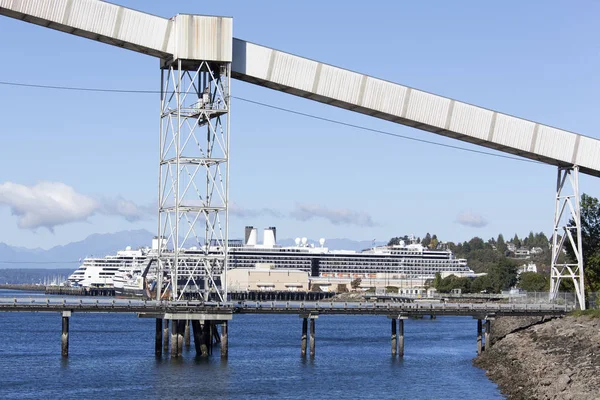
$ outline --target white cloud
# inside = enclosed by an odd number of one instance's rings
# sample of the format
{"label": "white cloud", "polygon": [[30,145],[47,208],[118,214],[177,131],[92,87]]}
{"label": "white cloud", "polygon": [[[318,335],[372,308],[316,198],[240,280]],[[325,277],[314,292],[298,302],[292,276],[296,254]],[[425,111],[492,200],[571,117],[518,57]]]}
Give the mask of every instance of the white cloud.
{"label": "white cloud", "polygon": [[87,196],[78,193],[70,186],[57,182],[41,182],[32,186],[27,186],[10,182],[0,184],[0,203],[10,207],[12,214],[18,216],[18,227],[25,229],[32,229],[45,227],[51,230],[58,225],[85,220],[96,211],[99,205],[97,201]]}
{"label": "white cloud", "polygon": [[158,212],[156,207],[151,205],[141,206],[136,204],[132,201],[123,198],[119,196],[119,197],[113,199],[103,198],[101,200],[101,208],[99,211],[105,214],[121,216],[131,223],[148,217]]}
{"label": "white cloud", "polygon": [[262,216],[266,216],[276,218],[282,218],[284,214],[274,209],[268,208],[254,209],[250,209],[244,208],[232,202],[229,206],[229,214],[235,216],[242,218],[253,218]]}
{"label": "white cloud", "polygon": [[323,218],[335,225],[355,225],[363,227],[372,227],[377,225],[369,214],[361,211],[356,211],[345,209],[334,209],[312,204],[296,204],[295,209],[290,214],[292,217],[302,221],[306,221],[315,218]]}
{"label": "white cloud", "polygon": [[478,214],[473,213],[469,211],[465,211],[458,214],[455,221],[460,224],[466,226],[478,228],[485,227],[489,222],[482,216]]}
{"label": "white cloud", "polygon": [[57,226],[75,222],[85,221],[94,214],[98,213],[121,216],[129,221],[133,221],[149,216],[149,207],[141,207],[130,201],[119,197],[113,199],[101,198],[97,199],[87,195],[77,193],[74,188],[63,183],[57,182],[42,182],[29,186],[8,182],[0,184],[0,205],[5,205],[9,207],[13,215],[17,216],[19,228],[26,229],[48,228],[51,232]]}

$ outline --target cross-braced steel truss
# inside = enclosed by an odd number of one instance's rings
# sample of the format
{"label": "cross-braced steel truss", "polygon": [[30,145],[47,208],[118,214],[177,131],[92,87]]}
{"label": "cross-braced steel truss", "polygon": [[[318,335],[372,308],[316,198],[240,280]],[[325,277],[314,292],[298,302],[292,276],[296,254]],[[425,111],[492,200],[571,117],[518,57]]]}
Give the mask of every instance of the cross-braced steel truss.
{"label": "cross-braced steel truss", "polygon": [[[558,167],[556,204],[552,245],[551,278],[550,294],[553,300],[556,296],[562,279],[572,279],[580,308],[585,310],[584,273],[581,226],[581,214],[578,175],[578,166],[571,167]],[[568,260],[563,253],[567,246],[571,246],[575,255],[576,260]]]}
{"label": "cross-braced steel truss", "polygon": [[161,114],[159,192],[159,218],[158,235],[161,239],[158,252],[159,268],[157,297],[177,300],[190,298],[222,301],[226,299],[226,281],[228,230],[229,140],[230,63],[199,62],[191,67],[177,60],[161,69]]}

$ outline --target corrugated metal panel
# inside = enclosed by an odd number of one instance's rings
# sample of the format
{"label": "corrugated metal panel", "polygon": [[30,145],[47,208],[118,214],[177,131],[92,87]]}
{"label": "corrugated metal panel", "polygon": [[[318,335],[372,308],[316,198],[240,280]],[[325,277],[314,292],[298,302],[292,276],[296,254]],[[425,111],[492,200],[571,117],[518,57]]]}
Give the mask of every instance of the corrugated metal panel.
{"label": "corrugated metal panel", "polygon": [[571,161],[576,139],[576,135],[562,130],[543,125],[539,125],[535,144],[532,150],[538,154],[553,158],[567,162]]}
{"label": "corrugated metal panel", "polygon": [[349,71],[323,64],[319,64],[315,76],[316,91],[314,93],[327,97],[333,100],[343,101],[341,102],[356,104],[358,99],[359,89],[362,75]]}
{"label": "corrugated metal panel", "polygon": [[231,62],[232,58],[232,22],[231,18],[225,17],[215,17],[191,15],[180,14],[175,17],[175,50],[173,53],[175,59],[198,60],[206,60],[226,62]]}
{"label": "corrugated metal panel", "polygon": [[[574,142],[577,135],[446,98],[323,64],[305,64],[306,59],[278,51],[272,56],[274,50],[235,39],[235,55],[232,67],[233,76],[238,79],[273,88],[366,114],[435,132],[470,142],[474,141],[484,146],[534,159],[542,157],[544,162],[555,165],[572,164]],[[582,172],[600,176],[600,171],[594,158],[600,145],[600,140],[589,139],[598,145],[588,152],[582,151],[577,157]],[[315,77],[312,85],[305,78],[315,65]],[[301,78],[295,80],[294,73],[300,74]]]}
{"label": "corrugated metal panel", "polygon": [[[155,55],[169,51],[170,35],[169,25],[171,22],[167,19],[125,8],[114,4],[93,0],[20,0],[16,1],[6,0],[1,0],[0,6],[21,14],[23,18],[29,20],[33,17],[38,18],[32,22],[62,30],[69,31],[75,34],[97,40],[115,39],[126,43],[128,48],[138,51],[145,52],[149,50]],[[75,28],[74,32],[69,28]]]}
{"label": "corrugated metal panel", "polygon": [[494,112],[486,109],[459,102],[455,102],[452,109],[452,113],[450,117],[448,129],[451,131],[470,136],[483,140],[487,140],[492,119]]}
{"label": "corrugated metal panel", "polygon": [[120,7],[112,4],[100,2],[92,0],[83,0],[70,3],[71,9],[67,8],[63,24],[107,37],[111,37],[114,30],[116,18]]}
{"label": "corrugated metal panel", "polygon": [[57,0],[45,1],[25,0],[17,1],[9,0],[0,2],[0,6],[9,8],[21,12],[25,14],[48,19],[52,21],[59,22],[62,20],[68,0]]}
{"label": "corrugated metal panel", "polygon": [[232,63],[232,70],[244,75],[253,79],[267,80],[268,67],[271,55],[275,50],[237,39],[234,39],[234,55]]}
{"label": "corrugated metal panel", "polygon": [[317,62],[289,55],[275,50],[272,54],[273,60],[271,61],[272,67],[270,75],[270,81],[287,86],[297,88],[301,90],[308,91],[312,89],[315,75],[317,68]]}
{"label": "corrugated metal panel", "polygon": [[172,53],[172,48],[170,47],[172,35],[169,26],[173,21],[161,18],[127,9],[124,9],[119,26],[115,26],[116,37],[120,40],[149,48],[158,49],[164,52]]}
{"label": "corrugated metal panel", "polygon": [[408,88],[385,81],[369,77],[366,82],[364,93],[362,98],[361,105],[367,108],[390,114],[399,115],[401,114],[407,89]]}
{"label": "corrugated metal panel", "polygon": [[530,151],[535,125],[535,123],[525,120],[498,113],[496,117],[494,132],[492,138],[492,142],[511,147],[523,151]]}
{"label": "corrugated metal panel", "polygon": [[575,161],[576,165],[584,165],[597,170],[600,170],[600,142],[596,139],[591,138],[583,136],[580,136],[579,144]]}
{"label": "corrugated metal panel", "polygon": [[446,120],[450,103],[450,99],[413,89],[412,89],[408,100],[408,104],[406,118],[436,127],[443,128]]}
{"label": "corrugated metal panel", "polygon": [[176,25],[169,20],[95,0],[0,0],[0,13],[98,40],[114,39],[119,45],[164,58],[175,53],[180,58],[198,60],[233,61],[232,70],[234,77],[254,83],[272,87],[342,107],[451,136],[456,133],[481,140],[481,145],[520,154],[535,159],[537,155],[546,157],[545,162],[562,165],[578,163],[584,172],[600,176],[600,141],[465,104],[449,99],[313,61],[235,39],[235,58],[233,58],[232,18],[178,15]]}

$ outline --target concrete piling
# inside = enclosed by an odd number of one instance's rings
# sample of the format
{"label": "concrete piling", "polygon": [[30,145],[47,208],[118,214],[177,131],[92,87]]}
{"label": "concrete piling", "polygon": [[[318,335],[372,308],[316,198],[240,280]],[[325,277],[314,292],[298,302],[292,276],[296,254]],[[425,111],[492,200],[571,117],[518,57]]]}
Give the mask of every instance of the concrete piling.
{"label": "concrete piling", "polygon": [[200,349],[201,351],[200,355],[203,357],[207,357],[209,356],[210,334],[210,322],[205,320],[202,326],[201,333]]}
{"label": "concrete piling", "polygon": [[185,348],[189,348],[191,344],[190,333],[190,321],[188,320],[185,321],[184,338],[184,345],[187,347]]}
{"label": "concrete piling", "polygon": [[482,321],[481,319],[477,319],[477,354],[480,355],[481,355],[482,351]]}
{"label": "concrete piling", "polygon": [[194,344],[197,357],[201,355],[201,346],[202,334],[201,330],[202,330],[199,320],[192,320],[192,331],[194,339]]}
{"label": "concrete piling", "polygon": [[180,357],[182,356],[183,350],[184,335],[185,327],[185,320],[178,320],[177,323],[178,323],[177,336],[177,356]]}
{"label": "concrete piling", "polygon": [[315,317],[311,317],[313,318],[310,318],[310,357],[314,359],[315,353]]}
{"label": "concrete piling", "polygon": [[163,344],[162,341],[163,337],[162,336],[163,332],[162,330],[163,320],[159,318],[156,318],[155,323],[155,355],[158,357],[162,356],[162,348]]}
{"label": "concrete piling", "polygon": [[303,318],[302,325],[301,347],[301,356],[306,358],[307,342],[308,318]]}
{"label": "concrete piling", "polygon": [[177,320],[172,320],[171,323],[171,357],[173,358],[177,358],[179,353],[178,352],[178,325],[179,325]]}
{"label": "concrete piling", "polygon": [[485,323],[484,341],[484,345],[483,349],[484,351],[488,350],[491,346],[490,338],[491,332],[491,320],[486,318]]}
{"label": "concrete piling", "polygon": [[168,355],[169,347],[169,320],[164,318],[163,323],[163,352]]}
{"label": "concrete piling", "polygon": [[397,342],[397,327],[396,320],[395,318],[391,318],[391,351],[392,357],[396,357],[397,353],[397,347],[398,349]]}
{"label": "concrete piling", "polygon": [[404,322],[405,318],[401,318],[397,321],[399,322],[398,349],[398,353],[399,357],[403,357],[404,355]]}
{"label": "concrete piling", "polygon": [[227,358],[228,356],[228,323],[229,322],[225,321],[221,323],[221,358]]}
{"label": "concrete piling", "polygon": [[69,349],[69,319],[71,315],[71,311],[63,311],[62,316],[62,324],[61,347],[61,353],[63,357],[68,357]]}

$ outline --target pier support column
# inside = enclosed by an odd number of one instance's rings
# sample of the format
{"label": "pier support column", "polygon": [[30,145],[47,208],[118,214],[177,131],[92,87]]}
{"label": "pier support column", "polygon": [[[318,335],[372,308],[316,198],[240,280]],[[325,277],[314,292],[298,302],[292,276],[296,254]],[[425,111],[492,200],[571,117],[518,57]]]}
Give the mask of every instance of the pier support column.
{"label": "pier support column", "polygon": [[477,319],[477,354],[480,355],[481,355],[482,351],[482,321],[481,319]]}
{"label": "pier support column", "polygon": [[167,354],[169,350],[169,320],[164,318],[163,323],[163,351],[166,355]]}
{"label": "pier support column", "polygon": [[228,356],[228,323],[229,322],[225,321],[221,323],[221,358],[227,358]]}
{"label": "pier support column", "polygon": [[200,356],[203,357],[208,357],[208,349],[210,345],[210,324],[208,321],[204,321],[202,325],[202,329],[200,331]]}
{"label": "pier support column", "polygon": [[199,356],[201,355],[202,330],[201,325],[199,320],[192,320],[192,331],[194,339],[194,343],[195,347],[196,355]]}
{"label": "pier support column", "polygon": [[314,359],[315,353],[315,324],[316,316],[311,316],[310,321],[310,357]]}
{"label": "pier support column", "polygon": [[490,337],[491,333],[491,320],[486,318],[485,322],[484,341],[484,345],[483,350],[486,351],[491,347]]}
{"label": "pier support column", "polygon": [[177,358],[179,353],[178,352],[178,320],[172,320],[171,323],[171,357],[173,358]]}
{"label": "pier support column", "polygon": [[399,322],[398,349],[398,356],[402,358],[404,355],[404,320],[408,317],[400,317],[398,321]]}
{"label": "pier support column", "polygon": [[155,355],[158,357],[162,356],[162,345],[163,347],[162,338],[163,340],[162,335],[163,334],[162,327],[163,323],[161,318],[156,318],[155,323]]}
{"label": "pier support column", "polygon": [[68,357],[69,347],[69,319],[71,315],[71,311],[63,311],[62,316],[62,324],[61,347],[61,355],[64,357]]}
{"label": "pier support column", "polygon": [[178,323],[177,334],[177,356],[181,358],[183,351],[184,336],[185,326],[185,320],[178,320],[177,323]]}
{"label": "pier support column", "polygon": [[396,357],[398,348],[397,341],[397,327],[396,320],[395,318],[391,318],[391,351],[392,357]]}
{"label": "pier support column", "polygon": [[308,318],[304,317],[302,322],[302,326],[301,347],[301,357],[306,357],[307,343]]}
{"label": "pier support column", "polygon": [[188,348],[189,348],[191,344],[190,337],[190,321],[188,320],[185,321],[184,339],[184,343],[187,349]]}

